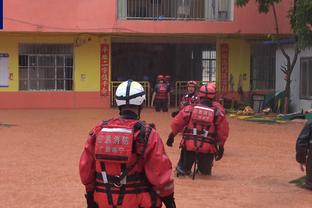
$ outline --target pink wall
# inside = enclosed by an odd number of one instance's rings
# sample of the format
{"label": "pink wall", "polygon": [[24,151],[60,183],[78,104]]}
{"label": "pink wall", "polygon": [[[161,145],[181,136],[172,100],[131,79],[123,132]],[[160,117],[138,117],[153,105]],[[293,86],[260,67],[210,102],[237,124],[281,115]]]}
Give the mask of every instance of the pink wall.
{"label": "pink wall", "polygon": [[106,108],[110,107],[110,98],[106,97],[100,96],[98,92],[0,92],[0,109],[11,108],[9,109],[26,108]]}
{"label": "pink wall", "polygon": [[[68,0],[64,1],[46,0],[10,0],[4,2],[4,31],[57,32],[90,32],[113,33],[158,34],[263,34],[274,33],[273,14],[259,14],[256,9],[255,0],[252,0],[245,8],[235,8],[234,21],[228,22],[204,21],[144,21],[132,20],[122,21],[116,19],[116,0]],[[290,0],[283,0],[277,7],[281,34],[288,34],[291,32],[287,17],[287,12],[292,1]]]}

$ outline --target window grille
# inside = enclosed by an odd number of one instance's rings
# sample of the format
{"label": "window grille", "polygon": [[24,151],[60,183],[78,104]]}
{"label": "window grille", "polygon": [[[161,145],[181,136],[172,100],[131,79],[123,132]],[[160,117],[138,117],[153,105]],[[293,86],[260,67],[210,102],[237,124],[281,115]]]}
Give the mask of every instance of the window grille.
{"label": "window grille", "polygon": [[203,51],[202,52],[202,81],[215,82],[216,80],[216,52],[214,49],[213,51],[209,50],[205,50]]}
{"label": "window grille", "polygon": [[73,84],[73,46],[69,44],[20,44],[19,49],[19,90],[34,91],[47,90],[56,90],[63,91],[72,90]]}
{"label": "window grille", "polygon": [[276,58],[275,51],[276,51],[275,47],[266,45],[258,44],[254,44],[256,45],[252,45],[251,52],[251,82],[252,90],[274,90],[275,88],[275,56]]}
{"label": "window grille", "polygon": [[119,19],[123,19],[156,20],[212,20],[228,21],[233,19],[232,14],[233,14],[234,0],[117,0],[117,14]]}
{"label": "window grille", "polygon": [[301,58],[300,61],[300,98],[305,99],[312,99],[312,57],[308,57],[310,58]]}

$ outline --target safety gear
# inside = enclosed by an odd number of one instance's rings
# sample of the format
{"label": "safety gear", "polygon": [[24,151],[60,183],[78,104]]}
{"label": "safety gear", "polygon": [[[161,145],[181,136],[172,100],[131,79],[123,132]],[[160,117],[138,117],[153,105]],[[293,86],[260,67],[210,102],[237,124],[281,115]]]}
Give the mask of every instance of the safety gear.
{"label": "safety gear", "polygon": [[[195,106],[201,106],[210,108],[215,111],[215,116],[213,124],[210,128],[207,136],[212,136],[218,144],[223,145],[228,137],[229,131],[229,125],[227,120],[225,116],[225,111],[221,104],[215,101],[211,105],[207,106],[202,104],[192,105],[185,106],[172,120],[171,125],[171,131],[176,135],[179,133],[189,133],[190,138],[192,139],[193,127],[192,122],[190,122]],[[206,147],[208,152],[213,154],[216,152],[216,148],[214,144],[204,142],[203,146],[210,145]],[[181,147],[185,149],[185,144],[182,139]],[[203,133],[199,131],[201,130],[197,130],[197,133],[199,136]],[[195,128],[201,128],[198,124]]]}
{"label": "safety gear", "polygon": [[[108,122],[107,125],[103,125],[101,131],[97,134],[95,143],[96,175],[98,181],[96,187],[97,192],[104,192],[107,196],[109,205],[114,205],[113,198],[114,188],[120,189],[116,192],[119,194],[117,205],[122,205],[123,201],[123,197],[129,190],[125,188],[130,181],[132,187],[137,187],[135,193],[147,192],[149,188],[147,180],[143,173],[128,174],[137,164],[138,162],[143,156],[151,129],[150,127],[148,132],[145,132],[145,126],[140,124],[137,120],[125,120],[115,119]],[[135,130],[141,127],[139,141],[134,141]],[[137,152],[135,155],[132,150],[133,142],[137,142],[135,148]],[[143,188],[140,191],[139,187]],[[134,185],[139,184],[141,185]]]}
{"label": "safety gear", "polygon": [[296,160],[298,163],[303,164],[306,166],[306,170],[305,187],[310,189],[311,188],[312,190],[312,120],[308,120],[305,124],[298,137],[296,143]]}
{"label": "safety gear", "polygon": [[170,81],[171,77],[170,75],[166,75],[164,78],[165,81],[168,82]]}
{"label": "safety gear", "polygon": [[222,159],[224,152],[224,147],[220,145],[219,146],[215,155],[215,160],[218,161]]}
{"label": "safety gear", "polygon": [[157,77],[157,81],[161,81],[159,80],[165,81],[165,77],[162,75],[158,75]]}
{"label": "safety gear", "polygon": [[145,100],[146,98],[143,86],[139,83],[135,81],[129,80],[124,82],[123,82],[117,87],[115,95],[115,99],[118,107],[126,105],[130,105],[141,106]]}
{"label": "safety gear", "polygon": [[179,112],[180,111],[175,111],[171,113],[171,117],[174,118]]}
{"label": "safety gear", "polygon": [[93,196],[94,192],[87,192],[85,195],[86,201],[87,199],[87,208],[98,208],[98,205],[95,203],[94,198]]}
{"label": "safety gear", "polygon": [[296,153],[296,161],[301,164],[306,164],[306,155],[304,154]]}
{"label": "safety gear", "polygon": [[204,153],[208,153],[209,147],[211,145],[215,145],[216,142],[214,137],[215,129],[214,120],[215,122],[215,109],[214,109],[210,107],[198,104],[194,106],[188,125],[183,134],[183,139],[185,142],[186,149],[189,151],[196,151]]}
{"label": "safety gear", "polygon": [[132,157],[132,146],[134,133],[133,128],[134,124],[138,121],[134,120],[128,125],[123,125],[115,124],[117,125],[111,124],[103,127],[99,133],[98,132],[97,139],[95,145],[95,157],[97,161],[104,162],[121,164],[123,163],[127,164],[131,161]]}
{"label": "safety gear", "polygon": [[156,129],[156,125],[153,123],[149,123],[149,126],[154,129]]}
{"label": "safety gear", "polygon": [[223,146],[228,136],[229,130],[229,126],[224,113],[224,109],[220,103],[211,101],[210,105],[199,104],[186,106],[181,110],[171,122],[171,132],[176,135],[182,131],[182,140],[180,145],[181,151],[178,167],[184,172],[191,172],[193,166],[195,166],[195,174],[197,165],[199,170],[202,174],[211,175],[211,171],[215,153],[217,152],[216,143]]}
{"label": "safety gear", "polygon": [[201,86],[198,93],[198,97],[202,99],[204,98],[209,99],[214,99],[216,95],[216,88],[215,83],[211,82],[207,83],[209,84],[203,85]]}
{"label": "safety gear", "polygon": [[167,142],[166,141],[167,146],[172,147],[174,142],[174,139],[175,135],[171,132],[168,137]]}
{"label": "safety gear", "polygon": [[[98,205],[99,208],[118,206],[119,207],[161,207],[161,197],[169,195],[173,193],[173,181],[171,177],[171,171],[172,165],[164,150],[161,139],[157,133],[148,125],[141,121],[129,118],[129,116],[124,115],[127,119],[119,118],[104,122],[96,126],[90,133],[80,160],[80,175],[82,183],[86,186],[87,191],[95,191],[94,196],[94,200]],[[131,143],[129,137],[132,137],[132,147],[130,156],[126,152]],[[129,135],[129,131],[132,131],[132,136]],[[144,162],[140,160],[146,160],[149,162]],[[121,153],[118,157],[117,153]]]}
{"label": "safety gear", "polygon": [[297,139],[296,144],[296,154],[298,155],[295,157],[299,159],[298,163],[299,161],[303,161],[304,160],[302,159],[307,157],[308,149],[309,151],[311,147],[312,149],[312,137],[311,139],[312,131],[312,120],[308,120],[303,128],[300,133]]}
{"label": "safety gear", "polygon": [[196,87],[197,86],[197,82],[192,80],[193,81],[188,81],[187,83],[187,87]]}
{"label": "safety gear", "polygon": [[170,195],[165,197],[161,197],[161,199],[165,205],[166,208],[176,208],[175,200],[174,199],[174,195],[173,193]]}
{"label": "safety gear", "polygon": [[199,101],[199,99],[197,95],[193,93],[194,94],[187,94],[184,96],[183,96],[181,101],[179,107],[180,110],[186,106],[189,105],[197,104]]}
{"label": "safety gear", "polygon": [[164,83],[158,83],[156,86],[156,92],[155,99],[158,100],[168,100],[168,95],[169,91],[168,89],[168,85]]}

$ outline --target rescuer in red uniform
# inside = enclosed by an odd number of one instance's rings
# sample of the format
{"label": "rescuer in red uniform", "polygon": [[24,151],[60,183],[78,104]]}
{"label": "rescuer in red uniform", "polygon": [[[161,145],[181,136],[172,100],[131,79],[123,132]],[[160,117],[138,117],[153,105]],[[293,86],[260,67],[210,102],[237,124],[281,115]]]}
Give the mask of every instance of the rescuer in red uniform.
{"label": "rescuer in red uniform", "polygon": [[134,81],[129,80],[120,84],[116,91],[116,102],[120,112],[120,117],[101,122],[90,132],[80,159],[80,178],[86,189],[87,208],[114,208],[161,207],[163,202],[167,208],[175,208],[173,179],[171,177],[172,169],[172,165],[164,150],[164,146],[160,137],[153,126],[144,122],[139,120],[143,102],[145,99],[145,93],[142,85]]}
{"label": "rescuer in red uniform", "polygon": [[162,110],[163,112],[167,112],[170,104],[170,87],[165,81],[165,77],[162,75],[158,75],[157,78],[158,83],[155,85],[154,90],[152,97],[151,106],[155,105],[155,108],[156,112],[160,112]]}
{"label": "rescuer in red uniform", "polygon": [[199,102],[199,99],[196,92],[197,82],[195,81],[188,81],[187,84],[187,93],[183,96],[179,106],[179,109],[181,109],[186,106],[188,105],[195,104]]}
{"label": "rescuer in red uniform", "polygon": [[168,147],[173,145],[175,135],[182,131],[182,140],[180,145],[181,151],[179,162],[176,168],[177,176],[186,175],[190,175],[192,167],[194,164],[193,179],[196,173],[204,175],[211,175],[214,157],[216,161],[222,158],[224,150],[224,145],[229,133],[229,126],[226,118],[224,109],[221,104],[215,101],[216,91],[215,83],[209,83],[206,85],[201,86],[198,95],[200,100],[198,104],[185,106],[172,121],[171,126],[172,131],[169,136],[167,142]]}
{"label": "rescuer in red uniform", "polygon": [[188,81],[187,84],[187,91],[185,95],[183,96],[179,105],[179,110],[174,112],[172,112],[171,116],[174,117],[176,116],[181,109],[188,105],[192,105],[198,103],[199,101],[199,99],[196,92],[197,82],[195,81]]}

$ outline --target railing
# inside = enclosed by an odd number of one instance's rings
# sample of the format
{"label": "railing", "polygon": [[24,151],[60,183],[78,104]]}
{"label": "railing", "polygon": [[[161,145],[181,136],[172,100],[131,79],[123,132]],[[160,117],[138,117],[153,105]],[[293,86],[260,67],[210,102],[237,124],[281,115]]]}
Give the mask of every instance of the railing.
{"label": "railing", "polygon": [[[150,82],[146,81],[136,81],[138,82],[142,85],[145,91],[146,95],[146,99],[145,106],[150,106],[151,92]],[[112,81],[110,82],[111,96],[111,107],[115,107],[117,106],[115,100],[115,94],[117,87],[123,82],[121,81]]]}
{"label": "railing", "polygon": [[[175,84],[175,90],[172,95],[173,96],[175,97],[175,107],[179,107],[179,103],[187,90],[187,82],[189,81],[176,81]],[[151,87],[150,82],[146,81],[136,81],[138,82],[142,85],[146,93],[146,99],[145,106],[148,107],[150,106],[151,96]],[[111,101],[111,107],[116,107],[115,97],[115,93],[118,86],[118,85],[122,83],[122,81],[112,81],[111,83],[110,81],[111,97],[110,103]],[[208,83],[204,81],[197,81],[198,84],[196,85],[199,87],[203,84],[204,84]]]}
{"label": "railing", "polygon": [[233,10],[234,0],[117,0],[117,14],[119,19],[127,19],[150,20],[204,20],[225,21],[233,19]]}

